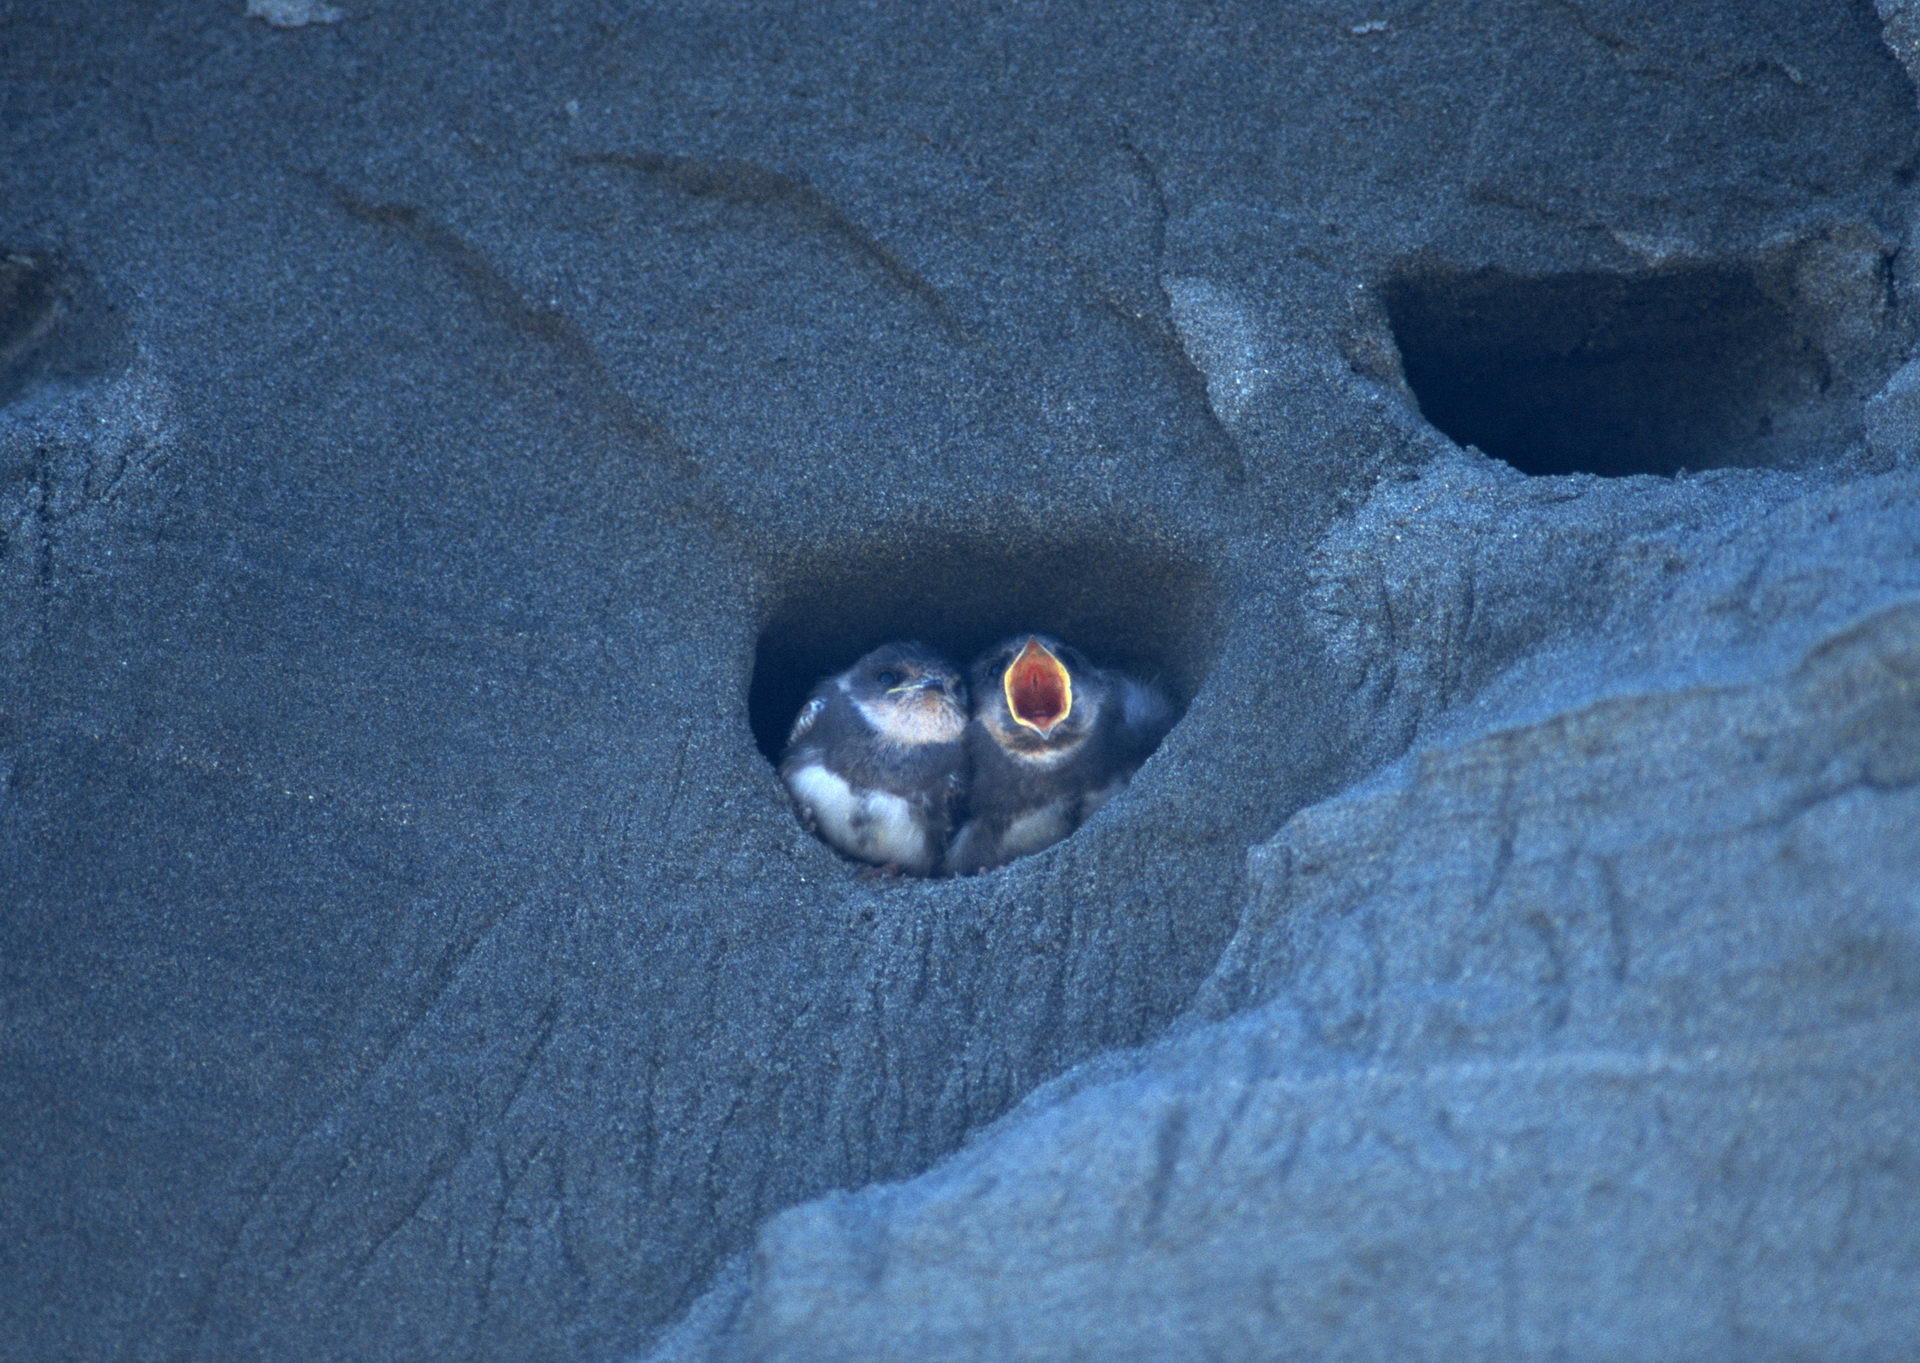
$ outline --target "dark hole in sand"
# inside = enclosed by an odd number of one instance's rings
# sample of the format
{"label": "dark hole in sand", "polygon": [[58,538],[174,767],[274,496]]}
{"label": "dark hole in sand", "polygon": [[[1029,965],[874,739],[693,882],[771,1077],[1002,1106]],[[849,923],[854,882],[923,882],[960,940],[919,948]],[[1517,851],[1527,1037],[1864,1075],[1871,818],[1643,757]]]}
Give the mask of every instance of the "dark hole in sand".
{"label": "dark hole in sand", "polygon": [[1144,546],[1078,541],[1034,545],[932,537],[908,554],[887,547],[839,554],[792,566],[787,590],[776,598],[759,638],[747,702],[754,739],[767,760],[777,762],[793,719],[817,680],[843,669],[867,651],[890,640],[917,640],[938,649],[965,671],[986,647],[1022,631],[1050,633],[1080,649],[1095,665],[1120,669],[1156,683],[1183,713],[1211,667],[1219,647],[1220,593],[1211,571],[1197,562]]}
{"label": "dark hole in sand", "polygon": [[0,247],[0,404],[13,400],[35,380],[45,377],[76,378],[91,376],[111,366],[119,358],[120,340],[110,309],[95,287],[79,272],[49,254]]}
{"label": "dark hole in sand", "polygon": [[1833,436],[1843,395],[1834,391],[1828,360],[1787,301],[1791,292],[1750,267],[1715,264],[1640,274],[1584,273],[1526,277],[1499,271],[1411,272],[1389,283],[1384,296],[1407,382],[1426,419],[1458,444],[1472,445],[1530,475],[1667,475],[1715,467],[1787,467],[1816,454]]}

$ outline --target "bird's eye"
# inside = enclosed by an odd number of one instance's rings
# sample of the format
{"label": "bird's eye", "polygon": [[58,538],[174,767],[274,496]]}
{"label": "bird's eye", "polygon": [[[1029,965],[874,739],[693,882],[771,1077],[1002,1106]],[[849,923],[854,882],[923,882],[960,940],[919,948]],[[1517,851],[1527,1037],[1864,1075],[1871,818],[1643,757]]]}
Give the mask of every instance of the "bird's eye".
{"label": "bird's eye", "polygon": [[890,688],[898,684],[901,678],[899,673],[891,669],[883,669],[876,676],[876,681],[883,687]]}

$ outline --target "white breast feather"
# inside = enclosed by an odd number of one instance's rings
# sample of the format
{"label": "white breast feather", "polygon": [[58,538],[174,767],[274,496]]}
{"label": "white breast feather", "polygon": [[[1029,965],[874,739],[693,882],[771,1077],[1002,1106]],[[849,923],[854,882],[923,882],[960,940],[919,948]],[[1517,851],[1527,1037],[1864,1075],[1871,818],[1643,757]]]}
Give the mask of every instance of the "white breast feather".
{"label": "white breast feather", "polygon": [[1070,800],[1063,798],[1024,813],[1011,820],[1002,839],[1001,850],[1006,857],[1025,856],[1043,849],[1059,841],[1073,831],[1069,820]]}
{"label": "white breast feather", "polygon": [[[1070,821],[1072,799],[1064,797],[1017,816],[1010,822],[1002,839],[1001,851],[1008,858],[1029,855],[1060,841],[1076,829]],[[1122,777],[1090,792],[1081,799],[1079,811],[1083,823],[1127,785],[1127,778]]]}
{"label": "white breast feather", "polygon": [[936,854],[906,799],[878,790],[857,790],[842,778],[820,764],[807,764],[790,773],[786,781],[795,798],[812,811],[822,836],[832,845],[851,856],[876,864],[894,864],[924,874],[931,872]]}
{"label": "white breast feather", "polygon": [[1082,822],[1087,821],[1118,793],[1126,788],[1130,776],[1122,775],[1109,783],[1090,792],[1084,797],[1082,808]]}

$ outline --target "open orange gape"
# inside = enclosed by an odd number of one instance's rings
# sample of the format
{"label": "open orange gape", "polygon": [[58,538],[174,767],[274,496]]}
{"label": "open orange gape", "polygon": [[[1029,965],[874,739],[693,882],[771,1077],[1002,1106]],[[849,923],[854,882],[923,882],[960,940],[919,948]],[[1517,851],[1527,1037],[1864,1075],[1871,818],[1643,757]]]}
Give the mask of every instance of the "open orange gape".
{"label": "open orange gape", "polygon": [[1008,666],[1003,676],[1003,687],[1010,712],[1018,723],[1035,731],[1043,738],[1049,738],[1054,729],[1071,712],[1072,700],[1071,678],[1065,665],[1035,637],[1030,636],[1025,646]]}

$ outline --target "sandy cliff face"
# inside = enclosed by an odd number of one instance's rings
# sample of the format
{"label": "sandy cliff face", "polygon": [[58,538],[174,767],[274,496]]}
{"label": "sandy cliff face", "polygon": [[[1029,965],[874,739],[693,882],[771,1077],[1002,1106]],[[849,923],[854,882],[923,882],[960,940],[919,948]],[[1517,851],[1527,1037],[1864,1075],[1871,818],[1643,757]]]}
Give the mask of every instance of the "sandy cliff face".
{"label": "sandy cliff face", "polygon": [[[0,972],[0,1351],[39,1356],[474,1358],[1895,1358],[1915,1335],[1914,1055],[1920,967],[1920,428],[1910,234],[1917,131],[1906,6],[1637,4],[967,8],[366,6],[140,8],[14,5],[0,26]],[[1125,794],[1060,846],[976,880],[865,882],[794,822],[769,759],[811,682],[885,638],[915,635],[961,656],[1025,628],[1160,681],[1184,717]]]}

